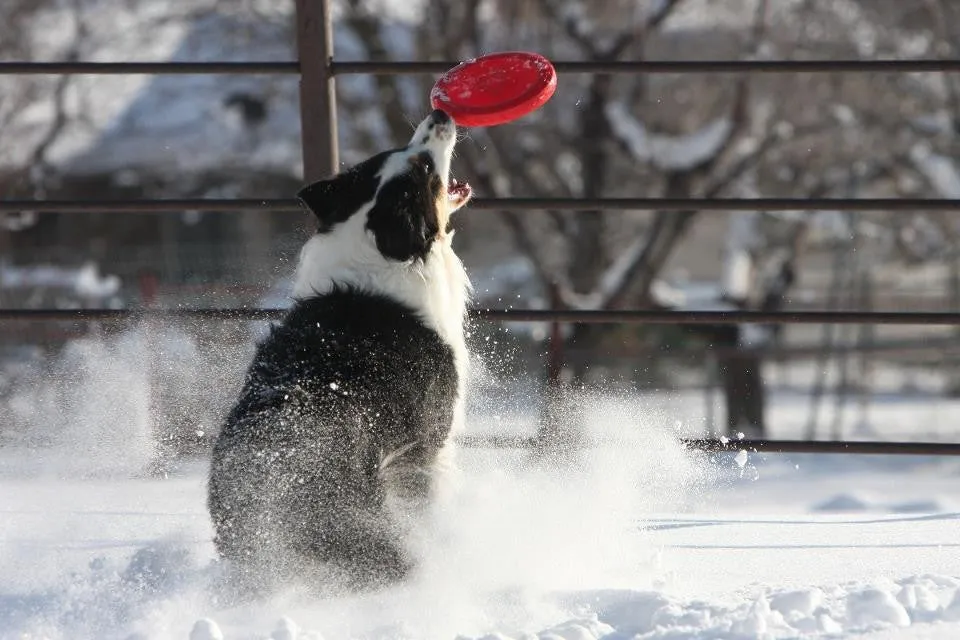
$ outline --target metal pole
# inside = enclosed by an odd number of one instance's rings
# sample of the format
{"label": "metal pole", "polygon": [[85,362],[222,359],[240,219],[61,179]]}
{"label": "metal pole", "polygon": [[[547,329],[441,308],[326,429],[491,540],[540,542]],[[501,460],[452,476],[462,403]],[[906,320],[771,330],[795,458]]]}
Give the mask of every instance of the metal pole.
{"label": "metal pole", "polygon": [[[747,440],[703,438],[680,438],[674,441],[688,449],[709,452],[738,452],[742,450],[757,453],[806,453],[829,454],[887,455],[946,456],[960,456],[960,442],[899,442],[877,441],[819,441],[797,440]],[[464,435],[456,439],[461,446],[473,448],[535,448],[539,444],[533,436]],[[611,446],[622,447],[629,446],[629,441],[622,441],[615,438],[588,439],[588,446]]]}
{"label": "metal pole", "polygon": [[[960,199],[926,199],[920,198],[878,199],[722,198],[574,198],[510,197],[506,198],[477,198],[471,201],[468,211],[494,210],[535,211],[564,210],[589,211],[664,211],[741,212],[754,213],[759,210],[772,211],[852,211],[891,212],[895,211],[960,212]],[[181,211],[193,209],[204,211],[242,211],[247,209],[276,210],[297,209],[299,204],[293,199],[248,198],[244,199],[214,198],[184,198],[180,199],[66,199],[60,200],[0,199],[0,212],[17,212],[24,211],[70,213],[94,212]],[[304,126],[318,126],[320,131],[306,131],[303,142],[305,149],[324,159],[331,157],[325,166],[336,167],[336,140],[336,135],[328,136],[331,130],[336,134],[336,122],[320,128],[322,118],[304,117]],[[321,137],[318,142],[309,142],[307,134]],[[307,113],[316,113],[317,108],[307,107]]]}
{"label": "metal pole", "polygon": [[[960,72],[960,59],[902,59],[896,60],[658,60],[575,61],[554,60],[553,64],[559,74],[701,74],[766,73],[909,73]],[[296,61],[123,62],[61,61],[53,62],[31,61],[0,61],[0,75],[44,75],[77,74],[107,75],[122,74],[199,74],[298,73]],[[441,74],[460,63],[460,60],[433,61],[408,60],[404,61],[334,61],[331,67],[335,75]]]}
{"label": "metal pole", "polygon": [[[949,326],[960,326],[960,312],[889,312],[799,311],[795,312],[615,310],[609,311],[530,309],[490,309],[474,308],[469,310],[470,316],[489,321],[524,322],[553,322],[577,324],[667,324],[675,325],[729,324],[861,324]],[[278,318],[284,315],[285,309],[255,308],[185,308],[181,307],[149,310],[121,309],[22,309],[0,308],[0,320],[43,321],[60,320],[85,321],[132,318],[142,314],[181,319],[257,320]]]}
{"label": "metal pole", "polygon": [[[960,72],[960,60],[921,59],[917,60],[706,60],[576,61],[554,60],[553,65],[558,73],[636,74],[643,73],[671,74],[704,73],[884,73]],[[370,74],[390,75],[399,74],[441,74],[463,61],[455,60],[441,61],[339,61],[334,63],[333,70],[336,75]]]}
{"label": "metal pole", "polygon": [[331,68],[333,53],[333,35],[330,3],[326,0],[296,0],[297,39],[300,73],[301,137],[305,182],[312,182],[334,174],[338,166],[338,138],[335,83]]}
{"label": "metal pole", "polygon": [[82,74],[97,75],[148,75],[170,74],[177,75],[200,74],[291,74],[299,72],[298,62],[292,61],[202,62],[87,62],[74,61],[54,62],[25,62],[5,61],[0,63],[0,75],[54,75],[65,74],[78,75]]}

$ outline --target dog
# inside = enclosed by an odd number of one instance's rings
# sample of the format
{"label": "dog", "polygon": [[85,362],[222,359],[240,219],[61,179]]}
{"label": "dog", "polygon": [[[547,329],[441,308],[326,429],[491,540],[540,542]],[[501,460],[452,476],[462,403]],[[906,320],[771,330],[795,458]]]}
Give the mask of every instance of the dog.
{"label": "dog", "polygon": [[302,576],[321,565],[354,587],[375,587],[403,580],[417,564],[404,541],[429,502],[450,463],[452,437],[463,424],[468,358],[464,327],[470,287],[466,273],[452,246],[451,214],[470,201],[471,186],[449,178],[451,158],[456,139],[456,123],[444,111],[435,110],[419,124],[407,146],[380,153],[337,175],[305,187],[297,196],[318,219],[318,231],[302,248],[293,286],[294,305],[258,346],[237,400],[214,443],[208,486],[208,502],[218,554],[254,582]]}

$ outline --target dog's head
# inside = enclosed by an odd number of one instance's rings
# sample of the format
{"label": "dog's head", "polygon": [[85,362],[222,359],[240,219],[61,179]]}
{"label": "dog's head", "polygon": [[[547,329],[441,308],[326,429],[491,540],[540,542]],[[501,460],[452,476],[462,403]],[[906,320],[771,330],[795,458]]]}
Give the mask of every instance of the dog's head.
{"label": "dog's head", "polygon": [[362,228],[372,239],[382,256],[397,261],[406,261],[425,258],[434,242],[449,232],[450,215],[465,204],[471,196],[470,186],[449,178],[451,157],[456,140],[456,126],[450,115],[436,109],[420,123],[406,147],[381,153],[332,178],[314,183],[299,192],[298,197],[319,219],[319,234],[330,233],[338,226],[359,216],[366,218]]}

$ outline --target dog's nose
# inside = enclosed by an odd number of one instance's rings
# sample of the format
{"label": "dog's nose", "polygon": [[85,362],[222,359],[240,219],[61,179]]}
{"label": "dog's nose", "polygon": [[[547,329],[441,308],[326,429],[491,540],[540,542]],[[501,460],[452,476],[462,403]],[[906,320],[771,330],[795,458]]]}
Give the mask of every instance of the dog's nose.
{"label": "dog's nose", "polygon": [[430,116],[432,122],[436,124],[444,124],[452,122],[451,116],[444,111],[439,109],[435,109]]}

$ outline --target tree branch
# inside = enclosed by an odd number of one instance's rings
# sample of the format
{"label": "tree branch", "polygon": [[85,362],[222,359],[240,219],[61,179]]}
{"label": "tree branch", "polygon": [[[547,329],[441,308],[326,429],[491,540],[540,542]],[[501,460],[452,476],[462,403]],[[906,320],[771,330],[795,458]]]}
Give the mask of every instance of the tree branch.
{"label": "tree branch", "polygon": [[459,43],[473,43],[475,53],[483,50],[482,46],[481,37],[482,33],[479,27],[479,11],[483,0],[466,0],[462,3],[463,13],[462,20],[455,34],[454,42]]}
{"label": "tree branch", "polygon": [[[925,5],[931,22],[931,26],[937,35],[939,48],[946,48],[937,52],[942,58],[949,58],[954,56],[955,50],[949,29],[950,21],[947,16],[946,6],[942,0],[925,0]],[[960,118],[960,91],[951,73],[942,74],[947,96],[948,109],[954,122]]]}
{"label": "tree branch", "polygon": [[644,24],[638,29],[628,29],[620,34],[606,51],[604,57],[608,59],[617,59],[631,46],[641,41],[651,31],[658,29],[665,21],[684,0],[661,0],[648,17]]}
{"label": "tree branch", "polygon": [[[529,259],[538,278],[544,284],[555,282],[560,292],[569,291],[570,287],[559,270],[552,269],[540,248],[543,244],[535,242],[525,222],[525,218],[516,212],[502,209],[500,217],[510,231],[513,242],[519,251]],[[509,196],[509,190],[501,187],[510,181],[505,172],[491,167],[503,167],[502,159],[495,144],[485,146],[483,161],[479,158],[475,146],[466,146],[462,156],[470,167],[480,189],[499,197]]]}
{"label": "tree branch", "polygon": [[505,130],[494,128],[489,128],[475,134],[478,139],[484,138],[498,150],[518,150],[515,152],[523,157],[510,156],[500,153],[500,157],[510,175],[523,181],[524,188],[534,191],[548,192],[566,196],[576,195],[569,187],[554,165],[555,154],[539,152],[532,153],[525,151],[516,143],[516,139]]}
{"label": "tree branch", "polygon": [[595,33],[583,15],[583,6],[574,0],[566,0],[567,8],[565,12],[557,7],[557,0],[540,0],[540,6],[545,15],[552,21],[563,25],[566,33],[581,49],[590,59],[596,59],[600,54],[596,41]]}
{"label": "tree branch", "polygon": [[[350,0],[344,20],[345,25],[354,32],[366,51],[368,59],[374,61],[390,60],[393,55],[385,46],[378,18],[369,11],[369,7],[361,0]],[[383,106],[382,112],[392,136],[396,142],[406,141],[412,132],[412,126],[405,116],[406,110],[401,98],[402,94],[399,84],[401,77],[388,75],[376,75],[373,80],[377,89],[378,99]]]}
{"label": "tree branch", "polygon": [[[687,210],[672,212],[657,212],[643,250],[633,249],[623,261],[616,260],[600,280],[601,285],[593,296],[602,308],[609,309],[622,305],[632,291],[649,305],[651,285],[678,241],[697,215],[698,211]],[[749,77],[744,74],[738,83],[730,115],[731,127],[711,154],[704,154],[703,159],[682,170],[668,173],[665,194],[668,198],[689,197],[694,177],[705,173],[712,169],[735,147],[734,142],[742,136],[748,125]],[[748,161],[743,159],[721,180],[717,181],[708,188],[717,193],[739,177],[767,151],[767,145],[759,145]],[[766,20],[766,0],[761,0],[755,18],[755,23],[749,47],[752,54],[758,52]]]}

